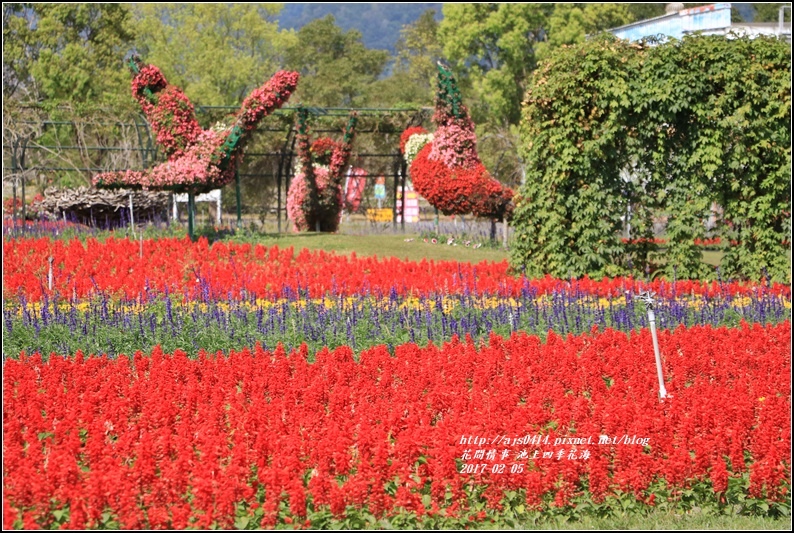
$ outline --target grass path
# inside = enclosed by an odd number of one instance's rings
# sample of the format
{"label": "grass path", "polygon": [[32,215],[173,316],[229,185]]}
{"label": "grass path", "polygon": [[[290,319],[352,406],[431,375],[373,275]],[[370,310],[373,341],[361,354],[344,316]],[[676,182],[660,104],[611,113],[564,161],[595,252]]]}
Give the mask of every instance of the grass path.
{"label": "grass path", "polygon": [[476,263],[483,261],[500,261],[508,259],[509,252],[501,248],[485,247],[474,249],[461,243],[455,246],[440,242],[436,244],[427,243],[417,234],[388,233],[373,235],[322,234],[314,233],[291,234],[257,234],[254,238],[236,238],[232,240],[241,240],[269,246],[277,245],[281,248],[293,247],[296,251],[305,248],[314,250],[320,249],[346,255],[354,252],[358,256],[394,257],[418,262],[423,259],[439,261],[454,261]]}

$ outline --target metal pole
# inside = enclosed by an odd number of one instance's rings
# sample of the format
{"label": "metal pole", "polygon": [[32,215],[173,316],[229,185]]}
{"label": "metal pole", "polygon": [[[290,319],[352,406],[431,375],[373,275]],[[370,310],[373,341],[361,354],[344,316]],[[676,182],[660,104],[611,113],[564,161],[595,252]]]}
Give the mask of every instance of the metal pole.
{"label": "metal pole", "polygon": [[277,222],[277,233],[280,234],[281,232],[281,216],[280,218],[281,210],[281,200],[282,178],[282,168],[283,164],[284,150],[282,152],[279,162],[278,170],[277,175],[277,210],[276,214]]}
{"label": "metal pole", "polygon": [[397,159],[394,168],[394,185],[393,190],[394,202],[393,206],[392,229],[394,230],[396,229],[397,209],[397,197],[399,178],[399,168],[400,170],[399,161],[402,159],[398,150],[396,155]]}
{"label": "metal pole", "polygon": [[129,196],[129,201],[130,223],[130,228],[133,236],[135,236],[134,216],[133,211],[133,200],[132,193],[130,193]]}
{"label": "metal pole", "polygon": [[[284,184],[285,198],[288,194],[289,188],[291,184],[293,176],[293,159],[296,141],[297,139],[297,134],[293,134],[289,151],[287,155],[285,172],[284,175]],[[286,209],[284,209],[285,218],[284,220],[286,223],[289,219],[289,215]],[[297,133],[291,126],[289,133]],[[278,215],[280,218],[280,211]]]}
{"label": "metal pole", "polygon": [[401,227],[402,233],[405,233],[406,211],[406,168],[407,166],[404,158],[400,158],[401,163],[400,167],[401,183],[402,192],[401,215]]}
{"label": "metal pole", "polygon": [[286,138],[279,155],[279,161],[277,175],[277,230],[280,235],[282,230],[281,209],[282,177],[284,176],[285,166],[285,160],[287,157],[287,150],[292,132],[292,125],[288,129]]}
{"label": "metal pole", "polygon": [[195,206],[195,200],[194,193],[191,189],[188,193],[188,233],[192,242],[194,239],[194,228]]}
{"label": "metal pole", "polygon": [[22,206],[22,217],[23,221],[26,220],[26,192],[25,188],[26,184],[25,175],[25,160],[26,140],[22,142],[20,158],[19,162],[21,182]]}
{"label": "metal pole", "polygon": [[235,180],[236,202],[237,225],[237,229],[240,229],[242,227],[241,214],[241,198],[240,183],[239,170],[237,167],[235,170]]}
{"label": "metal pole", "polygon": [[651,334],[653,343],[659,388],[659,393],[660,401],[668,397],[664,384],[664,380],[660,353],[655,324],[655,315],[653,309],[654,301],[653,296],[656,294],[650,291],[646,291],[634,298],[641,300],[645,303],[648,316]]}
{"label": "metal pole", "polygon": [[12,219],[15,225],[17,217],[16,201],[17,197],[17,179],[16,175],[17,169],[16,149],[13,149],[12,154],[12,215]]}
{"label": "metal pole", "polygon": [[26,192],[25,181],[26,183],[24,172],[21,176],[21,201],[22,219],[25,220],[26,218]]}

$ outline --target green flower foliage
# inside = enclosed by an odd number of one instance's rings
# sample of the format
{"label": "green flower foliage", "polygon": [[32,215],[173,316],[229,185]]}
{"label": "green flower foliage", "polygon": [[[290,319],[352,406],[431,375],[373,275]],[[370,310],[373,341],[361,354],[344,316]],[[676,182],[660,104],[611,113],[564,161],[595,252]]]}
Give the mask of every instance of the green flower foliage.
{"label": "green flower foliage", "polygon": [[[707,237],[706,219],[713,218],[723,247],[722,273],[732,277],[755,279],[763,277],[790,283],[791,139],[791,73],[790,46],[775,39],[697,36],[661,43],[650,41],[634,45],[607,35],[562,50],[535,72],[524,104],[522,124],[522,155],[528,164],[526,181],[520,192],[515,213],[516,239],[512,262],[532,275],[547,273],[557,276],[595,276],[624,274],[662,260],[667,277],[705,278],[714,274],[701,262],[701,251],[693,241]],[[649,246],[639,249],[622,243],[629,208],[632,240],[652,236],[652,220],[666,221],[666,238],[670,243],[663,256]]]}

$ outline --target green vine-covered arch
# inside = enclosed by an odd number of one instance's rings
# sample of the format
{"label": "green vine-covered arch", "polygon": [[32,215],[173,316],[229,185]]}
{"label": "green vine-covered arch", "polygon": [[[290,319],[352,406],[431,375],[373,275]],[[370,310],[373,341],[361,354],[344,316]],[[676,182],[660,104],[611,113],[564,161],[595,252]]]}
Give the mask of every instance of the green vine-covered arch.
{"label": "green vine-covered arch", "polygon": [[[763,277],[790,282],[791,140],[791,46],[777,39],[713,36],[691,36],[679,41],[631,43],[607,35],[562,50],[534,73],[524,105],[522,123],[522,155],[527,163],[527,178],[516,199],[515,219],[516,239],[512,255],[513,266],[534,275],[549,273],[556,276],[615,275],[642,271],[663,263],[663,271],[669,278],[706,278],[716,275],[702,262],[701,240],[718,236],[724,253],[720,269],[725,276],[758,279]],[[654,245],[652,222],[666,221],[664,255]],[[707,235],[706,219],[715,221],[714,235]],[[631,225],[631,241],[625,240],[627,214]]]}

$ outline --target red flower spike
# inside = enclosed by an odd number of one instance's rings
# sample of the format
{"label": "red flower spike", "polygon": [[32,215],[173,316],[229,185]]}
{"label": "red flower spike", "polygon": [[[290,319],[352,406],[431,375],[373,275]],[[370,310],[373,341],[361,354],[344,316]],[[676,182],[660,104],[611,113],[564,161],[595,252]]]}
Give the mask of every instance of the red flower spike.
{"label": "red flower spike", "polygon": [[[8,358],[4,368],[4,514],[16,510],[26,528],[53,527],[52,498],[71,504],[73,527],[95,525],[96,511],[110,509],[124,528],[233,526],[237,501],[245,501],[254,466],[265,495],[262,527],[275,527],[287,503],[293,524],[302,524],[309,492],[314,511],[323,507],[342,517],[349,506],[368,509],[380,518],[403,508],[421,515],[426,512],[421,491],[429,485],[432,510],[450,498],[445,514],[481,520],[497,515],[504,493],[525,487],[527,508],[540,509],[551,499],[558,506],[569,505],[586,485],[597,501],[630,490],[640,502],[657,504],[648,487],[654,479],[664,479],[673,492],[710,478],[716,491],[723,493],[730,475],[724,457],[733,445],[728,440],[741,439],[751,453],[751,493],[773,502],[786,499],[785,483],[790,471],[790,321],[775,326],[697,327],[660,331],[659,343],[677,380],[670,383],[677,401],[658,405],[653,374],[642,361],[647,360],[648,331],[630,335],[612,330],[577,336],[549,335],[547,342],[520,332],[479,346],[457,340],[438,346],[397,345],[392,356],[384,346],[363,351],[357,363],[349,347],[319,352],[310,365],[305,348],[286,355],[285,350],[202,354],[197,360],[156,350],[115,359],[96,357]],[[571,436],[568,427],[576,427],[576,436],[648,437],[647,445],[624,443],[589,445],[592,457],[572,459],[567,445],[562,459],[529,459],[521,474],[461,474],[456,463],[466,448],[459,443],[464,435],[535,434],[553,420],[559,424],[548,436]],[[485,510],[467,511],[467,484],[484,483]],[[382,489],[389,481],[398,484],[394,498]],[[509,466],[519,448],[508,446],[513,453],[504,462]]]}

